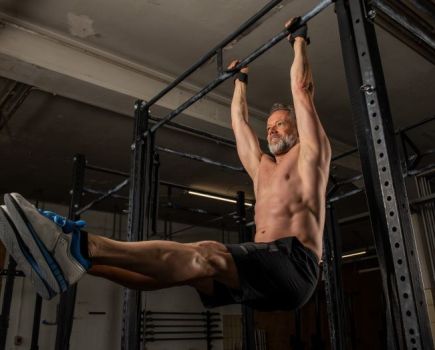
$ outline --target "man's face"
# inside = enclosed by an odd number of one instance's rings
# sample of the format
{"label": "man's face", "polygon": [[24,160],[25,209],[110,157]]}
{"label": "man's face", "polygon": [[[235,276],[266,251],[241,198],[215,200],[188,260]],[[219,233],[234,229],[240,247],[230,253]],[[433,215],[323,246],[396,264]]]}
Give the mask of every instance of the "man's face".
{"label": "man's face", "polygon": [[294,145],[297,141],[297,131],[296,127],[290,118],[288,111],[283,110],[279,110],[272,113],[269,117],[267,123],[267,138],[270,152],[274,155],[278,155],[283,154],[289,151]]}

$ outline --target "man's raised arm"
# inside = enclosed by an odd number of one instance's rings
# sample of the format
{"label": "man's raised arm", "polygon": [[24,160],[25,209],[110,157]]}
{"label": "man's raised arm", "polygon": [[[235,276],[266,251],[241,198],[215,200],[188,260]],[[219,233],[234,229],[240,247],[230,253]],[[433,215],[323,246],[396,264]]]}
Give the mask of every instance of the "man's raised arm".
{"label": "man's raised arm", "polygon": [[[232,127],[235,135],[238,155],[244,167],[252,179],[255,180],[261,157],[262,154],[257,137],[248,123],[248,109],[246,95],[247,76],[248,68],[244,67],[235,80],[234,92],[231,105],[231,111]],[[228,68],[231,69],[238,64],[238,60],[231,62]]]}
{"label": "man's raised arm", "polygon": [[[290,70],[291,87],[299,137],[300,145],[301,159],[316,161],[320,165],[330,162],[331,151],[329,141],[323,128],[315,109],[313,100],[314,94],[314,87],[311,70],[308,62],[307,53],[307,38],[306,36],[307,30],[305,26],[288,37],[294,48],[294,60]],[[295,18],[286,23],[287,28]]]}

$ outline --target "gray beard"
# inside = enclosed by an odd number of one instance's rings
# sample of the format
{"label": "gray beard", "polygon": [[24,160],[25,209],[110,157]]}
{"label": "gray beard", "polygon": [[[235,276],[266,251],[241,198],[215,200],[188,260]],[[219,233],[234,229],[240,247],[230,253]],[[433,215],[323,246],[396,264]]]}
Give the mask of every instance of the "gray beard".
{"label": "gray beard", "polygon": [[291,149],[296,143],[298,138],[294,135],[287,135],[280,138],[279,141],[273,144],[268,143],[269,150],[274,156],[279,155],[285,153]]}

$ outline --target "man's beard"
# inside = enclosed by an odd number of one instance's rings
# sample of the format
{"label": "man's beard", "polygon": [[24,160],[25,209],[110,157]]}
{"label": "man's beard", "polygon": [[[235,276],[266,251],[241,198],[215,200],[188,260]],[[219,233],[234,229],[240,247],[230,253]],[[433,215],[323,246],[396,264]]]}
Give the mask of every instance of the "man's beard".
{"label": "man's beard", "polygon": [[288,135],[280,137],[279,141],[275,143],[271,144],[271,143],[268,144],[269,148],[269,150],[274,156],[286,153],[287,152],[297,143],[297,139],[296,135],[292,134],[293,135]]}

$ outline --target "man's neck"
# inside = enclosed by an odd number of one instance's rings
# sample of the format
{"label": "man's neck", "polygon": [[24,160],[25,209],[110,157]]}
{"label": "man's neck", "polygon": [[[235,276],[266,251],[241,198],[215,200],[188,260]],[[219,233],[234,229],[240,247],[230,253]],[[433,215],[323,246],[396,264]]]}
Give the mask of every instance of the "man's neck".
{"label": "man's neck", "polygon": [[273,156],[275,157],[275,163],[278,164],[284,160],[286,158],[296,151],[297,147],[299,146],[299,142],[298,142],[290,148],[287,152],[277,155]]}

